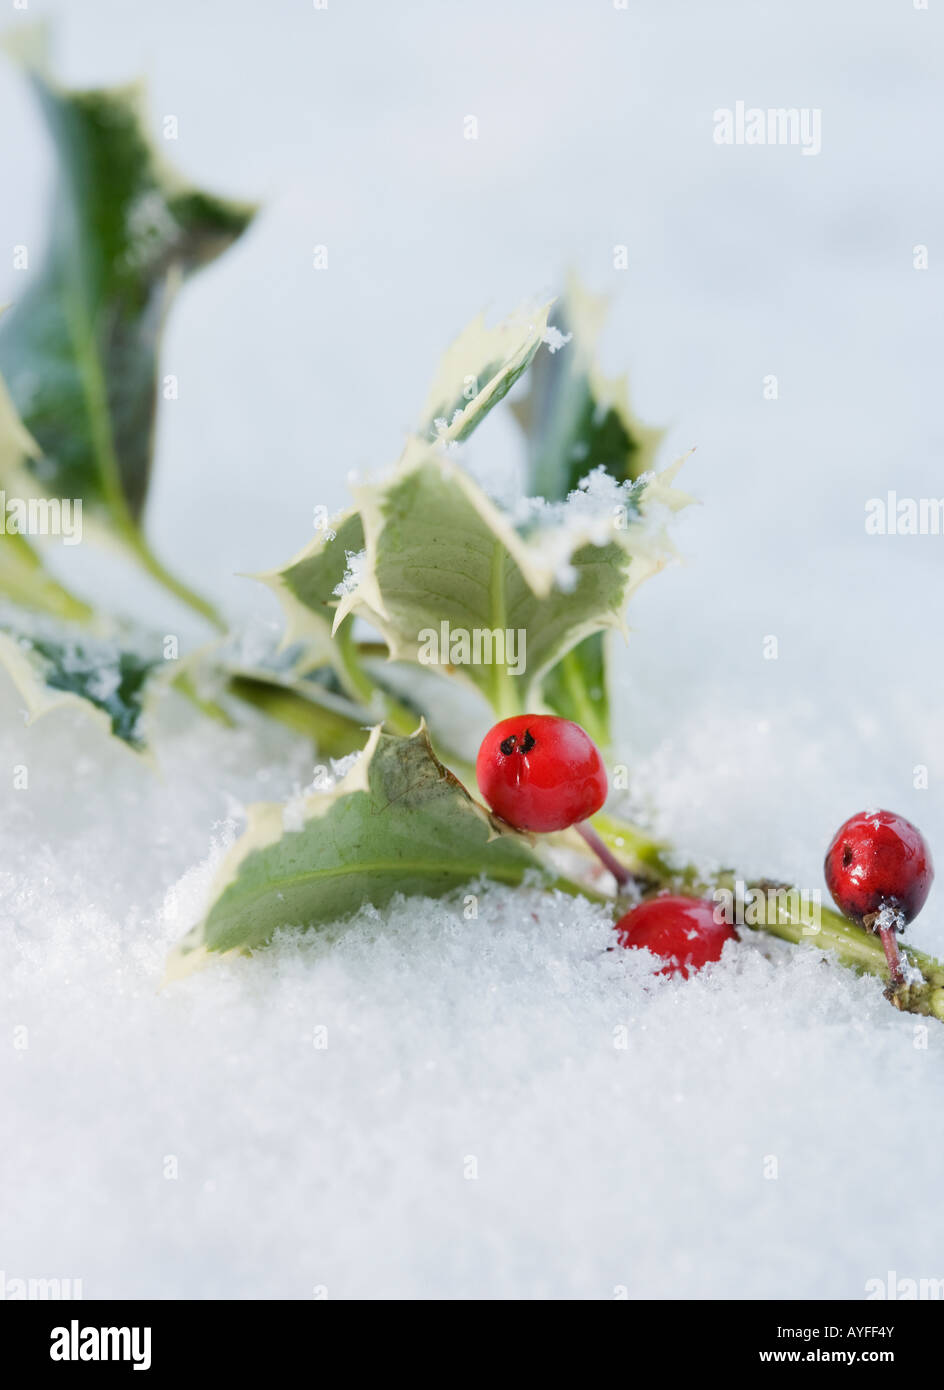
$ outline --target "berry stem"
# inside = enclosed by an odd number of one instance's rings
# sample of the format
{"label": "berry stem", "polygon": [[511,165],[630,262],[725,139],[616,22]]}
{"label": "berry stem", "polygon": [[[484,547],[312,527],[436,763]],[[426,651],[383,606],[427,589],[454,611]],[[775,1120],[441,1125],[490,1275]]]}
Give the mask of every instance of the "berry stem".
{"label": "berry stem", "polygon": [[589,823],[585,821],[576,824],[574,828],[615,879],[619,888],[624,890],[632,881],[632,875],[620,862]]}
{"label": "berry stem", "polygon": [[878,932],[884,951],[888,968],[890,985],[896,990],[905,984],[905,979],[894,927],[881,927]]}

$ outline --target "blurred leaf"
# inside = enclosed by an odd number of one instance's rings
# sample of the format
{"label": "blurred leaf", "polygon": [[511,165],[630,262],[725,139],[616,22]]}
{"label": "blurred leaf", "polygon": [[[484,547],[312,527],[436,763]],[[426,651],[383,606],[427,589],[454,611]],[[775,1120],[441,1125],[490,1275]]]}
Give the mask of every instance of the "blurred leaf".
{"label": "blurred leaf", "polygon": [[73,595],[46,570],[40,557],[24,536],[9,532],[0,537],[0,594],[21,606],[70,621],[83,622],[92,618],[92,611],[85,603]]}
{"label": "blurred leaf", "polygon": [[525,492],[554,501],[564,500],[589,473],[602,466],[616,481],[635,480],[651,469],[663,432],[641,425],[630,408],[626,375],[611,380],[603,375],[596,360],[597,346],[609,305],[605,297],[592,296],[572,277],[562,299],[555,309],[555,328],[570,340],[538,357],[529,376],[529,393],[512,409],[526,436],[528,466]]}
{"label": "blurred leaf", "polygon": [[156,408],[159,337],[167,310],[182,280],[225,250],[248,226],[253,210],[192,188],[168,166],[147,137],[141,86],[89,91],[64,91],[30,55],[27,68],[53,140],[58,169],[50,243],[19,304],[0,322],[0,363],[14,400],[42,453],[27,463],[35,490],[46,495],[82,499],[86,520],[107,529],[162,585],[219,625],[211,607],[170,574],[148,549],[140,527],[150,476]]}
{"label": "blurred leaf", "polygon": [[75,702],[95,712],[97,718],[114,736],[138,752],[145,750],[142,722],[145,695],[151,676],[162,662],[116,644],[45,624],[27,631],[6,616],[0,623],[0,665],[12,680],[24,700],[30,721],[61,705]]}
{"label": "blurred leaf", "polygon": [[318,753],[327,757],[339,759],[361,748],[365,736],[363,723],[348,718],[317,700],[290,687],[248,676],[232,677],[229,688],[238,698],[251,704],[262,713],[277,720],[291,730],[312,740]]}
{"label": "blurred leaf", "polygon": [[91,608],[73,595],[48,572],[39,554],[24,535],[10,529],[6,506],[11,496],[28,501],[33,491],[27,469],[27,461],[36,458],[38,449],[19,419],[2,379],[0,377],[0,487],[3,503],[0,536],[0,595],[21,606],[73,621],[86,621],[92,617]]}
{"label": "blurred leaf", "polygon": [[542,869],[526,838],[498,826],[435,756],[423,727],[407,739],[374,729],[359,759],[334,789],[313,793],[297,805],[260,804],[250,808],[248,828],[223,861],[206,917],[178,944],[168,964],[168,978],[177,978],[206,962],[210,954],[249,950],[267,943],[278,928],[318,929],[349,916],[368,902],[381,909],[397,894],[441,897],[482,876],[505,883],[519,884],[528,871]]}
{"label": "blurred leaf", "polygon": [[[640,424],[630,409],[626,376],[608,380],[600,370],[595,355],[608,308],[606,298],[593,296],[573,276],[554,314],[556,328],[571,340],[537,358],[529,375],[529,394],[512,408],[527,438],[527,492],[555,501],[566,498],[585,476],[601,466],[617,481],[636,480],[651,468],[663,433]],[[610,742],[605,636],[593,634],[568,653],[562,664],[549,672],[543,690],[545,702],[555,712],[582,724],[604,746]]]}
{"label": "blurred leaf", "polygon": [[548,671],[542,686],[543,700],[552,712],[579,723],[596,743],[605,749],[610,744],[609,702],[606,663],[609,633],[595,633],[572,648]]}
{"label": "blurred leaf", "polygon": [[447,350],[442,359],[422,412],[420,433],[430,440],[462,441],[467,438],[493,407],[500,402],[533,361],[546,333],[548,314],[551,306],[550,302],[535,310],[521,309],[494,328],[488,328],[482,314],[469,324]]}
{"label": "blurred leaf", "polygon": [[297,680],[280,679],[271,673],[256,671],[237,671],[230,675],[227,688],[234,695],[292,730],[312,740],[319,755],[339,759],[363,747],[371,720],[370,712],[346,699],[342,692],[327,688],[311,675]]}

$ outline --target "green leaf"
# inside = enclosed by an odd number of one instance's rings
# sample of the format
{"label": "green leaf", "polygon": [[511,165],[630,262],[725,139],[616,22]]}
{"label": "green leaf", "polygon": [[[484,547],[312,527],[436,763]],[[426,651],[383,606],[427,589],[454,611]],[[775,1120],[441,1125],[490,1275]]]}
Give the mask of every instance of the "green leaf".
{"label": "green leaf", "polygon": [[262,713],[277,720],[294,732],[311,739],[319,755],[340,760],[363,746],[369,716],[326,692],[310,681],[293,684],[263,677],[256,673],[234,674],[229,680],[228,689],[239,699],[252,705]]}
{"label": "green leaf", "polygon": [[[630,409],[626,377],[607,379],[596,361],[597,344],[608,310],[607,299],[590,295],[573,276],[555,313],[555,327],[570,340],[553,351],[540,354],[529,375],[529,394],[512,408],[525,433],[527,448],[527,492],[555,500],[564,500],[587,474],[602,466],[616,481],[636,480],[651,469],[663,432],[643,426]],[[543,688],[544,701],[556,713],[579,722],[600,744],[608,745],[610,738],[605,636],[597,633],[585,639],[549,672]]]}
{"label": "green leaf", "polygon": [[28,464],[35,489],[44,495],[82,499],[86,522],[107,529],[165,588],[217,623],[212,608],[169,573],[148,549],[140,528],[150,476],[156,411],[159,339],[165,315],[178,287],[193,271],[213,260],[245,230],[254,212],[250,207],[221,200],[187,184],[166,163],[148,138],[141,86],[89,91],[65,91],[30,59],[29,74],[52,137],[58,168],[51,236],[44,260],[21,300],[0,324],[0,365],[25,423],[42,452]]}
{"label": "green leaf", "polygon": [[[674,469],[645,483],[616,490],[626,515],[582,509],[523,534],[466,473],[425,445],[414,445],[386,484],[356,490],[364,527],[366,552],[355,587],[340,600],[335,625],[357,613],[369,618],[386,640],[392,659],[433,666],[473,684],[501,715],[529,708],[541,677],[562,655],[589,634],[611,628],[623,629],[623,608],[631,590],[664,564],[671,553],[663,534],[646,524],[646,512],[657,502],[675,508],[688,500],[670,486]],[[511,633],[517,649],[500,648],[495,633]]]}
{"label": "green leaf", "polygon": [[610,639],[608,633],[595,633],[572,648],[547,673],[542,686],[543,701],[551,711],[581,725],[600,747],[607,748],[611,738],[609,717],[610,707],[607,679],[607,644]]}
{"label": "green leaf", "polygon": [[[494,328],[488,328],[481,314],[464,329],[442,358],[422,413],[421,435],[450,443],[466,439],[531,364],[546,332],[550,302],[534,310],[520,309]],[[334,619],[350,558],[363,552],[365,541],[362,521],[358,510],[347,509],[331,519],[288,565],[255,577],[274,590],[288,619],[283,646],[300,643],[307,649],[306,666],[315,667],[332,664],[349,694],[363,698],[366,692],[348,658],[344,643],[336,643]],[[363,600],[358,608],[361,615],[370,618]]]}
{"label": "green leaf", "polygon": [[518,885],[529,871],[542,869],[526,838],[496,824],[435,756],[423,725],[411,738],[388,735],[375,727],[359,759],[333,790],[313,793],[297,805],[260,804],[250,808],[248,828],[222,863],[207,915],[176,947],[168,966],[168,979],[176,978],[205,963],[210,955],[252,949],[267,943],[278,928],[319,929],[350,916],[368,902],[381,909],[397,894],[442,897],[480,877]]}
{"label": "green leaf", "polygon": [[306,669],[298,649],[283,648],[280,657],[247,665],[225,663],[228,692],[294,731],[311,739],[319,755],[339,759],[361,749],[371,726],[376,722],[373,711],[349,697],[332,667]]}
{"label": "green leaf", "polygon": [[636,480],[650,470],[663,432],[642,425],[630,409],[626,376],[608,380],[596,362],[597,345],[609,305],[605,298],[592,296],[572,277],[555,315],[555,327],[571,339],[556,349],[539,355],[529,376],[529,394],[512,409],[526,436],[528,466],[526,492],[554,501],[564,500],[589,473],[602,466],[615,481]]}
{"label": "green leaf", "polygon": [[467,438],[494,406],[498,404],[531,364],[545,336],[551,301],[537,309],[522,308],[494,328],[487,328],[483,314],[469,324],[444,354],[422,412],[420,434],[429,440],[461,441]]}
{"label": "green leaf", "polygon": [[287,625],[282,647],[299,644],[306,650],[305,663],[309,668],[330,663],[343,672],[341,656],[332,640],[332,629],[339,598],[335,591],[344,580],[350,555],[359,553],[364,547],[363,525],[358,511],[347,510],[334,517],[286,567],[254,576],[274,591],[286,613]]}
{"label": "green leaf", "polygon": [[34,491],[27,469],[27,461],[37,457],[38,449],[19,419],[2,378],[0,378],[0,486],[3,506],[0,518],[0,595],[23,607],[72,621],[88,621],[92,615],[89,606],[72,594],[48,572],[39,554],[23,534],[11,529],[6,508],[11,497],[28,501]]}
{"label": "green leaf", "polygon": [[142,720],[146,690],[153,672],[164,663],[157,659],[102,639],[47,624],[35,625],[28,631],[7,616],[0,623],[0,664],[14,683],[25,702],[29,721],[70,702],[91,712],[102,727],[136,751],[144,751],[145,741]]}
{"label": "green leaf", "polygon": [[83,622],[91,619],[92,611],[86,604],[71,593],[48,572],[39,555],[24,536],[8,532],[0,537],[0,594],[20,606],[70,621]]}

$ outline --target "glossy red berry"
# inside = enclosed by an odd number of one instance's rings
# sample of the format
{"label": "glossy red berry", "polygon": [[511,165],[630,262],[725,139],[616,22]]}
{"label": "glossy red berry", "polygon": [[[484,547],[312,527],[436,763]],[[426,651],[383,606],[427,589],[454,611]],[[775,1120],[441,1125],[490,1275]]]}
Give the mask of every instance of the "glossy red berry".
{"label": "glossy red berry", "polygon": [[854,922],[871,928],[874,915],[887,907],[901,914],[904,923],[910,922],[924,906],[933,880],[933,865],[927,843],[915,826],[901,816],[882,810],[860,813],[847,820],[836,833],[826,854],[824,869],[827,886],[840,911]]}
{"label": "glossy red berry", "polygon": [[735,929],[723,920],[715,921],[716,904],[705,900],[677,895],[664,894],[639,904],[615,923],[620,945],[635,949],[645,948],[668,962],[659,974],[681,974],[685,979],[708,963],[719,960],[726,941],[738,939]]}
{"label": "glossy red berry", "polygon": [[607,795],[607,780],[602,758],[593,741],[579,725],[561,717],[545,715],[523,715],[502,720],[489,731],[479,749],[476,766],[478,788],[493,811],[518,829],[539,832],[560,830],[587,819],[599,810]]}

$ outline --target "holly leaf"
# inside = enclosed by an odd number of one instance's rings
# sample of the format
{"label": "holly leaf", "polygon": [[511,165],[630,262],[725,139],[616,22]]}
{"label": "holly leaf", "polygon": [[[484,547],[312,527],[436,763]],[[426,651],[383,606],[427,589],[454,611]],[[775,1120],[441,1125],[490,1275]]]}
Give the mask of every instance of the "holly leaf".
{"label": "holly leaf", "polygon": [[[626,377],[606,378],[598,365],[596,352],[608,309],[607,298],[593,296],[572,276],[555,313],[555,327],[567,341],[537,359],[529,376],[529,393],[511,408],[525,434],[527,454],[527,491],[554,500],[564,500],[587,474],[601,467],[618,482],[636,481],[651,469],[663,432],[642,425],[630,407]],[[604,746],[610,739],[605,635],[593,634],[573,649],[549,672],[543,687],[544,702],[555,712],[580,723]]]}
{"label": "holly leaf", "polygon": [[468,325],[447,350],[442,359],[422,412],[419,434],[429,440],[456,442],[466,439],[530,366],[546,334],[551,301],[535,309],[522,308],[493,328],[486,327],[484,315],[480,315]]}
{"label": "holly leaf", "polygon": [[300,645],[305,649],[304,663],[309,668],[331,664],[343,675],[340,653],[332,639],[332,630],[339,597],[336,591],[343,582],[351,557],[363,550],[364,538],[362,521],[357,510],[347,510],[334,517],[286,567],[254,576],[272,589],[281,603],[287,622],[282,648]]}
{"label": "holly leaf", "polygon": [[38,457],[38,448],[20,421],[1,377],[0,380],[0,505],[0,595],[20,606],[72,621],[88,621],[92,615],[91,609],[51,575],[38,552],[18,527],[20,523],[8,505],[13,497],[26,506],[33,498],[25,461]]}
{"label": "holly leaf", "polygon": [[143,719],[146,694],[155,670],[163,665],[161,660],[115,642],[47,623],[30,624],[29,630],[6,614],[0,622],[0,665],[13,682],[24,701],[29,722],[67,703],[90,712],[101,726],[136,752],[144,752],[146,744]]}
{"label": "holly leaf", "polygon": [[227,689],[239,699],[252,705],[262,713],[312,741],[319,755],[339,760],[363,747],[369,715],[308,679],[294,683],[268,678],[257,673],[248,672],[231,675]]}
{"label": "holly leaf", "polygon": [[[534,311],[522,308],[495,327],[488,328],[482,315],[472,320],[444,354],[422,412],[421,436],[451,443],[466,439],[530,366],[546,334],[550,302]],[[331,663],[349,692],[353,694],[343,656],[333,638],[335,613],[352,557],[364,551],[364,526],[356,508],[339,512],[286,566],[255,576],[274,591],[287,617],[283,646],[300,643],[307,649],[306,664],[312,668]],[[369,616],[362,601],[360,609],[363,616]]]}
{"label": "holly leaf", "polygon": [[608,379],[600,369],[595,355],[608,310],[608,299],[592,295],[571,276],[565,294],[555,310],[555,327],[566,342],[537,358],[529,377],[529,393],[511,408],[525,434],[527,453],[527,492],[554,501],[565,500],[588,474],[601,467],[618,482],[635,481],[651,469],[663,432],[642,425],[630,408],[626,375]]}
{"label": "holly leaf", "polygon": [[296,805],[260,804],[250,808],[247,830],[225,858],[211,894],[211,904],[203,920],[176,946],[168,965],[167,978],[179,978],[218,954],[248,951],[267,943],[278,929],[319,930],[350,916],[367,902],[382,909],[397,894],[442,897],[481,877],[516,885],[531,871],[547,876],[526,838],[497,824],[437,759],[423,725],[409,738],[373,730],[360,757],[333,789],[312,793]]}
{"label": "holly leaf", "polygon": [[614,485],[597,501],[591,488],[578,492],[568,506],[518,522],[498,508],[465,472],[430,448],[417,443],[385,483],[356,490],[364,526],[365,550],[356,579],[336,609],[335,626],[357,613],[368,618],[386,640],[391,659],[428,665],[473,684],[501,715],[530,707],[542,675],[585,636],[611,628],[623,630],[623,609],[632,590],[663,565],[672,553],[663,532],[648,525],[647,514],[658,503],[675,509],[688,500],[670,485],[675,469],[637,484]]}
{"label": "holly leaf", "polygon": [[543,701],[551,711],[581,725],[599,746],[606,748],[610,742],[610,706],[607,675],[607,650],[611,635],[602,631],[583,639],[564,655],[547,673],[542,684]]}
{"label": "holly leaf", "polygon": [[15,403],[41,454],[27,461],[34,489],[41,494],[82,500],[86,521],[104,528],[162,582],[205,615],[214,616],[209,606],[172,579],[148,550],[140,529],[151,469],[156,408],[158,349],[164,317],[180,283],[227,248],[248,226],[254,209],[218,198],[191,186],[171,169],[147,137],[142,86],[68,92],[50,77],[35,55],[25,55],[27,70],[51,135],[58,165],[50,242],[21,300],[0,323],[0,363]]}
{"label": "holly leaf", "polygon": [[[560,339],[547,331],[548,304],[535,314],[519,313],[494,330],[477,318],[448,350],[424,409],[421,436],[410,441],[391,479],[356,489],[356,507],[339,515],[288,566],[261,577],[275,589],[288,616],[285,644],[306,643],[311,667],[332,663],[349,696],[365,699],[349,654],[352,618],[362,617],[384,637],[391,659],[428,665],[428,634],[443,628],[475,635],[524,632],[526,652],[496,659],[497,645],[454,656],[448,636],[435,661],[441,671],[463,677],[489,699],[497,712],[507,712],[540,698],[540,676],[576,647],[579,655],[552,683],[550,699],[571,704],[567,713],[597,732],[607,732],[603,630],[623,627],[622,611],[631,589],[664,563],[670,551],[663,535],[642,524],[652,502],[677,506],[688,500],[669,486],[670,474],[631,484],[626,468],[611,493],[611,514],[553,526],[514,519],[502,513],[462,471],[450,463],[452,444],[467,437],[528,367],[546,372],[551,352],[534,359],[542,340],[556,348]],[[615,478],[602,463],[594,473]]]}
{"label": "holly leaf", "polygon": [[39,554],[23,535],[8,532],[0,536],[0,594],[17,605],[71,621],[86,621],[92,618],[92,610],[55,579],[45,567]]}

